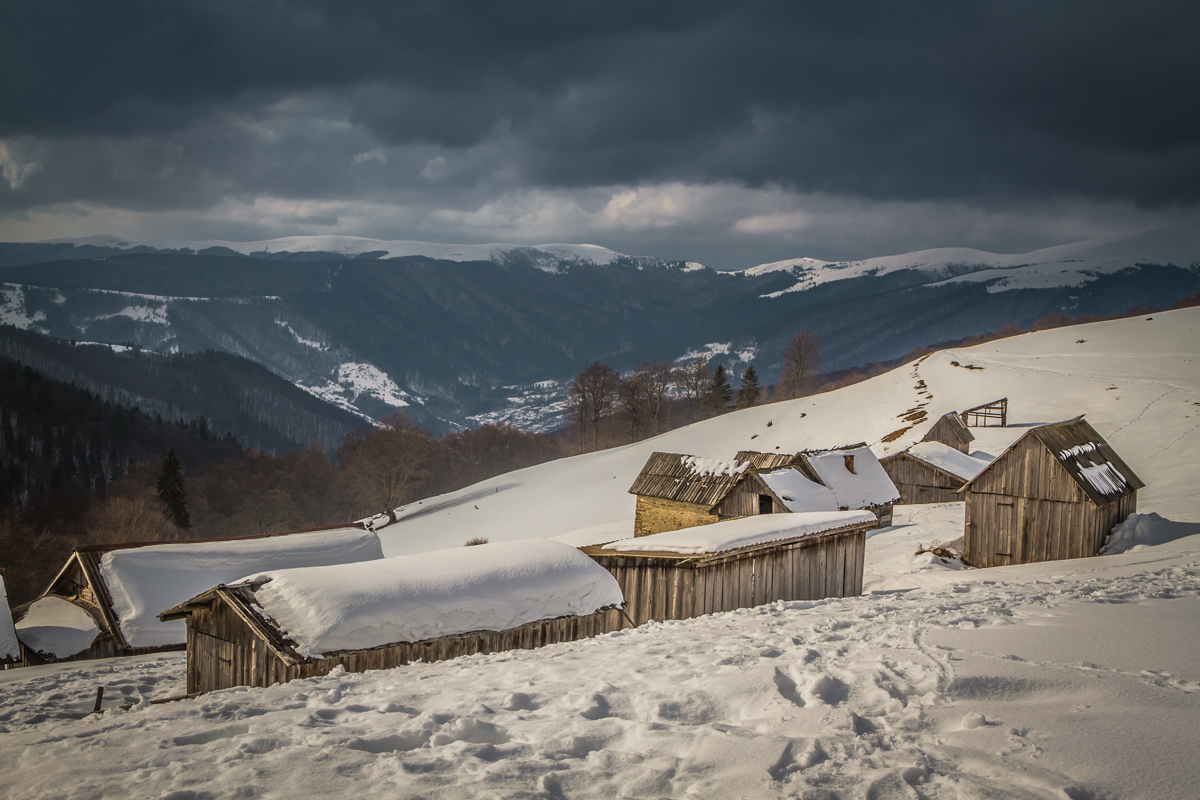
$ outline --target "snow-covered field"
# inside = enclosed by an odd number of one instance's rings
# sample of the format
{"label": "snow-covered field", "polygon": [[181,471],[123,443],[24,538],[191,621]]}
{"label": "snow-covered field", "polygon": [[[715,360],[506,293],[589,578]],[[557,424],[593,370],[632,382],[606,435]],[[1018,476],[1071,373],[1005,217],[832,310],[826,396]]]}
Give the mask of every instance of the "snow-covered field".
{"label": "snow-covered field", "polygon": [[[633,512],[626,489],[652,449],[724,458],[741,448],[790,450],[865,440],[882,455],[914,442],[943,412],[1009,396],[1011,420],[1022,425],[1084,414],[1147,483],[1138,506],[1175,522],[1142,517],[1123,534],[1121,555],[978,571],[916,550],[961,536],[962,504],[897,507],[895,524],[868,539],[864,597],[775,604],[688,621],[657,624],[570,644],[355,675],[337,674],[262,690],[232,690],[155,706],[149,701],[182,692],[182,656],[175,654],[0,672],[0,796],[27,798],[135,797],[184,799],[353,796],[467,798],[697,797],[906,798],[1195,798],[1200,734],[1200,479],[1200,309],[1041,333],[945,353],[838,392],[729,415],[640,444],[520,471],[423,504],[380,532],[388,555],[457,546],[476,534],[499,540],[621,530]],[[980,450],[996,452],[1020,431],[976,431]],[[881,438],[910,424],[897,419],[920,405],[928,417],[885,446]],[[99,685],[106,686],[104,714],[88,715]]]}

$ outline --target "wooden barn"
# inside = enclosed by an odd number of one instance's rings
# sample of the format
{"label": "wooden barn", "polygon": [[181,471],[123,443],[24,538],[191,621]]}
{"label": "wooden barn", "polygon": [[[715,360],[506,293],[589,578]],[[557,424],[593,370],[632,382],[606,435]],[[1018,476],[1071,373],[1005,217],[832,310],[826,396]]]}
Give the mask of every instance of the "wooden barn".
{"label": "wooden barn", "polygon": [[634,529],[635,537],[643,536],[758,515],[801,511],[872,510],[881,526],[891,524],[891,507],[900,497],[871,450],[863,444],[827,451],[807,451],[797,454],[767,454],[744,451],[731,461],[668,453],[653,453],[629,491],[637,496]]}
{"label": "wooden barn", "polygon": [[853,596],[861,594],[866,532],[878,524],[873,514],[865,511],[803,512],[799,513],[725,521],[700,529],[672,531],[584,548],[585,552],[615,576],[625,600],[625,613],[618,621],[620,627],[637,626],[653,620],[685,619],[782,600],[805,600]]}
{"label": "wooden barn", "polygon": [[967,427],[1006,427],[1008,423],[1007,417],[1008,411],[1008,398],[1001,399],[962,411],[959,416]]}
{"label": "wooden barn", "polygon": [[960,489],[966,505],[964,559],[973,566],[986,567],[1096,556],[1112,528],[1136,510],[1137,492],[1145,485],[1096,430],[1081,417],[1031,429]]}
{"label": "wooden barn", "polygon": [[907,505],[952,502],[958,502],[963,499],[958,490],[986,466],[988,461],[967,455],[952,447],[939,441],[923,441],[902,452],[881,459],[880,463],[899,492],[902,504]]}
{"label": "wooden barn", "polygon": [[921,442],[939,442],[966,454],[970,454],[970,444],[976,439],[958,413],[950,412],[941,417],[926,434]]}
{"label": "wooden barn", "polygon": [[750,461],[709,459],[681,454],[655,452],[651,455],[628,492],[636,495],[634,536],[644,536],[714,523],[720,520],[789,510],[783,504],[759,478]]}
{"label": "wooden barn", "polygon": [[326,674],[339,665],[352,672],[398,667],[418,661],[431,662],[474,654],[533,648],[595,636],[620,627],[622,597],[614,577],[573,546],[545,540],[529,540],[476,546],[350,565],[262,573],[238,584],[217,586],[161,613],[162,620],[187,620],[187,693],[195,694],[236,686],[264,686]]}
{"label": "wooden barn", "polygon": [[380,559],[384,556],[376,534],[356,527],[342,527],[273,535],[216,540],[91,546],[75,550],[46,590],[37,599],[13,609],[18,637],[29,649],[24,665],[114,657],[183,649],[186,644],[186,629],[181,623],[163,624],[154,614],[217,583],[230,582],[265,569],[331,564]]}

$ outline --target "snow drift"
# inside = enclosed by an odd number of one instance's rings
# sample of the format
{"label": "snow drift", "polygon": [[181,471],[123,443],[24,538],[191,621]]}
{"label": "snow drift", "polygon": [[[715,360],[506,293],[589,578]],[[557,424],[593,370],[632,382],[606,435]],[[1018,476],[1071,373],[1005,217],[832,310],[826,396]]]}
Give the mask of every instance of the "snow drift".
{"label": "snow drift", "polygon": [[60,659],[75,655],[89,648],[99,633],[99,629],[91,615],[77,605],[59,597],[44,597],[32,603],[23,619],[15,625],[20,640],[28,647],[36,652],[48,654]]}

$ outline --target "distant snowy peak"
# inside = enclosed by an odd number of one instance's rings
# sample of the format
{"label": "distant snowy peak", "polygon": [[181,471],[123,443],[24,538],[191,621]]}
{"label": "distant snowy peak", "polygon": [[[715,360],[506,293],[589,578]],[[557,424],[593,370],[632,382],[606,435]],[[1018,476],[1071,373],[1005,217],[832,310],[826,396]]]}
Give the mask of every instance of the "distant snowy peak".
{"label": "distant snowy peak", "polygon": [[106,235],[99,235],[79,238],[49,240],[45,243],[84,245],[122,249],[144,247],[160,250],[190,250],[198,252],[212,248],[221,248],[246,255],[258,253],[301,253],[326,252],[351,257],[367,254],[378,254],[382,258],[420,256],[451,261],[506,261],[515,256],[526,256],[550,271],[555,271],[559,262],[575,262],[605,265],[628,256],[600,246],[588,244],[562,244],[522,245],[498,243],[472,245],[435,243],[405,240],[382,240],[353,236],[331,235],[298,236],[248,242],[238,242],[223,240],[166,240],[132,241]]}
{"label": "distant snowy peak", "polygon": [[855,261],[829,262],[811,258],[799,258],[764,264],[742,271],[744,275],[759,276],[777,272],[788,272],[797,280],[792,286],[763,296],[770,297],[806,290],[825,283],[856,277],[884,275],[902,270],[916,270],[926,273],[935,283],[968,282],[987,283],[989,291],[1082,285],[1100,275],[1143,264],[1173,265],[1200,269],[1200,229],[1175,227],[1152,230],[1130,237],[1110,237],[1057,246],[1022,254],[998,254],[967,248],[942,248]]}

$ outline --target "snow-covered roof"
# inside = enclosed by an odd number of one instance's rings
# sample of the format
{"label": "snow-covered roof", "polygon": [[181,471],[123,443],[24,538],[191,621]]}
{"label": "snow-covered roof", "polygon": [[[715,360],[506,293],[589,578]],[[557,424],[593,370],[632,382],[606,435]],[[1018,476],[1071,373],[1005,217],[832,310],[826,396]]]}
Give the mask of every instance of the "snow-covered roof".
{"label": "snow-covered roof", "polygon": [[869,447],[863,445],[841,449],[822,451],[806,451],[800,455],[822,483],[832,491],[840,509],[863,509],[897,502],[901,499],[898,491]]}
{"label": "snow-covered roof", "polygon": [[13,623],[11,612],[7,598],[6,588],[2,574],[0,574],[0,661],[11,659],[15,660],[20,657],[20,650],[18,640]]}
{"label": "snow-covered roof", "polygon": [[877,524],[877,518],[869,511],[833,511],[759,515],[617,541],[603,546],[606,551],[700,555],[724,552],[744,547],[820,534],[856,525]]}
{"label": "snow-covered roof", "polygon": [[186,641],[186,624],[180,621],[159,621],[156,614],[217,584],[228,583],[264,570],[354,563],[382,559],[383,553],[376,533],[355,527],[347,527],[321,531],[248,539],[154,545],[108,551],[100,559],[100,573],[112,600],[112,608],[126,642],[134,648],[180,644]]}
{"label": "snow-covered roof", "polygon": [[63,598],[48,596],[37,600],[29,606],[25,615],[15,626],[20,641],[34,651],[51,655],[59,659],[70,657],[89,648],[100,632],[95,620],[89,613],[79,606]]}
{"label": "snow-covered roof", "polygon": [[536,621],[570,615],[583,616],[623,602],[622,592],[612,575],[572,545],[546,540],[521,540],[459,548],[357,564],[268,571],[251,576],[231,586],[252,587],[259,614],[276,622],[282,634],[295,642],[295,651],[306,657],[318,657],[327,652],[363,649],[403,642],[414,642],[477,631],[503,631]]}
{"label": "snow-covered roof", "polygon": [[785,468],[767,472],[758,473],[759,477],[785,506],[790,512],[838,511],[838,503],[830,489],[810,480],[794,468]]}
{"label": "snow-covered roof", "polygon": [[924,441],[913,446],[906,452],[913,457],[925,462],[964,480],[970,480],[991,462],[967,455],[956,449],[937,441]]}

